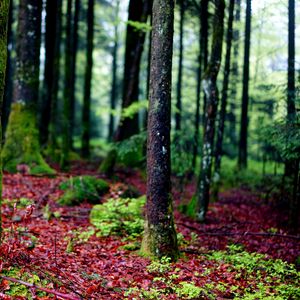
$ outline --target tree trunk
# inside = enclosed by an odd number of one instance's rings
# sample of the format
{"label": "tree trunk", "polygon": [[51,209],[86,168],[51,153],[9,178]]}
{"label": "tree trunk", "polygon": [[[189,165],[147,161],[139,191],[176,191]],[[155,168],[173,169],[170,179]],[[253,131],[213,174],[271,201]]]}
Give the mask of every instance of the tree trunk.
{"label": "tree trunk", "polygon": [[239,56],[239,46],[240,34],[238,26],[240,22],[241,0],[235,0],[235,23],[237,27],[233,31],[233,59],[231,75],[231,92],[230,99],[231,97],[230,106],[230,110],[227,116],[229,123],[229,136],[230,142],[234,147],[235,150],[237,145],[236,120],[236,115],[235,115],[237,95],[237,84],[239,81],[239,68],[238,64]]}
{"label": "tree trunk", "polygon": [[39,89],[39,70],[41,14],[42,1],[30,0],[22,0],[19,5],[18,26],[16,44],[16,69],[12,111],[10,115],[6,135],[6,139],[3,150],[2,155],[4,169],[11,172],[17,172],[20,165],[26,165],[27,172],[31,174],[51,174],[56,173],[46,163],[41,156],[39,142],[36,116],[37,112],[37,105]]}
{"label": "tree trunk", "polygon": [[8,45],[7,56],[6,70],[5,81],[5,87],[3,99],[2,112],[2,126],[3,134],[5,133],[9,116],[11,103],[12,102],[13,80],[13,73],[14,73],[12,53],[13,49],[14,41],[14,34],[12,29],[13,21],[14,21],[13,16],[14,5],[12,0],[10,1],[8,21],[7,34],[7,47]]}
{"label": "tree trunk", "polygon": [[83,157],[90,157],[90,117],[91,95],[92,69],[93,63],[93,48],[94,26],[94,0],[89,0],[88,3],[87,21],[88,23],[87,42],[86,61],[85,81],[84,92],[83,110],[82,119],[82,125],[83,129],[82,138],[82,153]]}
{"label": "tree trunk", "polygon": [[[127,26],[126,45],[125,59],[124,76],[123,86],[122,109],[129,107],[130,105],[138,100],[139,90],[139,82],[140,62],[145,39],[145,31],[136,29],[130,22]],[[130,0],[129,7],[129,12],[128,19],[129,21],[146,23],[150,8],[151,0]],[[139,132],[138,115],[137,113],[131,118],[121,118],[120,123],[114,137],[115,141],[122,141]]]}
{"label": "tree trunk", "polygon": [[[6,72],[7,54],[7,27],[9,11],[9,0],[5,0],[0,2],[0,141],[2,141],[2,110],[4,90],[5,76]],[[2,236],[2,209],[1,211],[2,203],[2,162],[0,158],[0,239]],[[2,142],[0,142],[0,155],[2,150]]]}
{"label": "tree trunk", "polygon": [[183,46],[184,25],[185,4],[185,0],[182,0],[179,2],[180,6],[180,28],[179,49],[179,53],[178,70],[177,91],[176,114],[175,112],[175,130],[178,131],[181,129],[181,120],[182,100],[181,102],[182,94],[182,80],[183,60],[183,52],[184,44]]}
{"label": "tree trunk", "polygon": [[[229,13],[227,33],[226,42],[226,52],[224,72],[223,87],[222,92],[221,103],[221,107],[219,115],[219,121],[217,133],[217,137],[215,153],[215,167],[214,171],[217,181],[220,176],[220,172],[222,155],[222,149],[224,130],[227,102],[227,97],[229,81],[230,73],[231,52],[232,38],[233,33],[232,32],[233,20],[234,8],[234,4],[235,0],[230,0],[229,9]],[[218,193],[218,183],[217,182],[215,193],[216,191],[215,197]]]}
{"label": "tree trunk", "polygon": [[245,37],[245,50],[244,54],[243,77],[243,82],[242,103],[241,122],[239,148],[239,152],[238,165],[240,169],[247,168],[247,150],[248,128],[248,108],[249,96],[248,92],[249,82],[249,66],[250,52],[251,18],[251,0],[247,0],[246,14]]}
{"label": "tree trunk", "polygon": [[56,128],[57,124],[57,112],[58,92],[59,88],[60,68],[60,48],[61,44],[62,24],[62,0],[57,0],[57,4],[55,33],[56,39],[55,37],[54,52],[54,59],[53,63],[52,74],[53,80],[50,92],[51,94],[51,108],[49,130],[48,141],[49,150],[53,152],[49,154],[52,156],[54,155],[54,151],[58,148],[57,143],[57,132]]}
{"label": "tree trunk", "polygon": [[[117,63],[119,43],[119,36],[118,31],[119,29],[118,22],[115,22],[114,27],[114,44],[112,54],[112,83],[111,87],[110,104],[111,114],[110,112],[109,129],[108,140],[112,142],[115,126],[115,119],[114,114],[116,106],[117,90]],[[116,6],[116,14],[115,16],[118,20],[119,12],[120,1],[118,0]]]}
{"label": "tree trunk", "polygon": [[72,73],[71,75],[72,69],[72,40],[71,29],[72,7],[72,0],[67,1],[66,25],[65,32],[66,36],[65,53],[65,74],[64,93],[63,112],[62,129],[63,127],[62,146],[62,152],[60,165],[62,169],[68,169],[69,165],[69,154],[71,146],[71,121],[70,123],[71,115],[71,105]]}
{"label": "tree trunk", "polygon": [[222,54],[223,32],[224,14],[225,4],[224,0],[215,0],[215,12],[212,47],[210,61],[205,71],[202,82],[204,92],[207,100],[206,107],[205,124],[203,140],[202,157],[198,186],[198,198],[197,217],[199,221],[204,221],[207,212],[209,201],[209,194],[211,179],[211,170],[213,151],[213,147],[215,128],[215,123],[218,101],[218,91],[216,82],[220,67]]}
{"label": "tree trunk", "polygon": [[55,79],[53,72],[54,68],[55,60],[55,49],[56,41],[58,37],[56,36],[57,30],[56,28],[58,24],[57,20],[59,17],[57,12],[59,8],[59,2],[62,0],[47,0],[46,7],[46,23],[45,46],[45,61],[44,80],[42,109],[41,113],[40,132],[40,137],[41,145],[43,146],[47,143],[48,139],[49,129],[49,125],[51,117],[51,111],[52,93],[51,93]]}
{"label": "tree trunk", "polygon": [[78,28],[79,18],[80,4],[80,0],[75,0],[75,4],[73,22],[73,27],[71,31],[72,39],[72,45],[71,52],[72,50],[71,61],[71,80],[70,101],[70,136],[69,140],[70,144],[70,149],[73,149],[73,140],[75,120],[76,90],[76,63],[77,59],[78,39]]}
{"label": "tree trunk", "polygon": [[153,5],[153,24],[151,56],[150,91],[148,125],[147,160],[147,196],[145,230],[142,245],[142,250],[146,255],[158,257],[168,256],[175,260],[178,256],[178,250],[176,232],[174,227],[172,199],[171,194],[170,167],[170,128],[171,118],[170,114],[171,106],[171,86],[172,64],[173,31],[174,9],[174,4],[173,0],[154,0]]}

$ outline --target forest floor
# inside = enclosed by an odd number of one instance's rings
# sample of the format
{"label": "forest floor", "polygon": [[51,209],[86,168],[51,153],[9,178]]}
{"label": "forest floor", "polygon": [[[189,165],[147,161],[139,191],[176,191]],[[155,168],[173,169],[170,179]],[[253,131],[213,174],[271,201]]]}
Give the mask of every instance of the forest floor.
{"label": "forest floor", "polygon": [[[118,236],[98,237],[92,232],[89,216],[92,205],[86,203],[73,207],[64,207],[57,204],[56,200],[62,194],[57,185],[67,177],[84,174],[99,176],[92,165],[75,163],[70,173],[60,173],[54,178],[35,177],[22,174],[4,174],[4,182],[2,216],[4,236],[0,250],[0,299],[202,299],[300,299],[300,273],[296,269],[300,254],[300,233],[289,234],[287,230],[287,217],[284,210],[271,201],[265,202],[260,193],[242,189],[232,189],[221,193],[219,201],[210,206],[206,224],[199,224],[175,210],[175,220],[180,242],[181,258],[174,264],[165,259],[160,262],[152,262],[148,259],[138,255],[138,251],[125,250],[128,239]],[[138,171],[128,170],[120,170],[116,175],[117,179],[110,183],[110,190],[100,201],[117,196],[120,185],[132,185],[145,194],[145,181]],[[190,182],[181,194],[174,186],[175,208],[182,201],[190,199],[195,190],[195,182]]]}

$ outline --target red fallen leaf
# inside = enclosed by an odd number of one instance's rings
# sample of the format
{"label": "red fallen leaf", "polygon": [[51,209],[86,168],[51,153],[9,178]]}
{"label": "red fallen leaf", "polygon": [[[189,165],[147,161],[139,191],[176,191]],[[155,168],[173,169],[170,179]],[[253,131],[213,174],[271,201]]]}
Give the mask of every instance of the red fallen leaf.
{"label": "red fallen leaf", "polygon": [[94,285],[90,286],[86,291],[88,295],[89,293],[89,295],[95,292],[96,290],[97,292],[98,286],[99,285]]}

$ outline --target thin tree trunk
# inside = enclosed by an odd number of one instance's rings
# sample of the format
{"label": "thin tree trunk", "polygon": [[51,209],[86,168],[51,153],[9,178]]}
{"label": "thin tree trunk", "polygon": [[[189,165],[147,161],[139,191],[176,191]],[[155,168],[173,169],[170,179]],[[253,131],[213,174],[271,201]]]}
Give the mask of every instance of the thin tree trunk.
{"label": "thin tree trunk", "polygon": [[217,78],[219,71],[221,62],[223,37],[224,15],[225,4],[224,0],[215,0],[215,12],[212,47],[210,61],[205,71],[202,82],[204,92],[207,100],[206,107],[205,124],[203,140],[202,157],[198,186],[198,205],[196,214],[199,221],[204,221],[207,212],[209,201],[209,194],[211,179],[211,171],[213,151],[213,147],[215,128],[215,123],[218,101]]}
{"label": "thin tree trunk", "polygon": [[77,59],[78,41],[78,25],[79,21],[80,1],[82,0],[75,0],[74,16],[73,21],[73,30],[71,30],[72,38],[72,53],[71,60],[72,58],[71,69],[71,83],[70,104],[70,140],[69,138],[70,145],[70,149],[73,149],[73,140],[75,120],[75,116],[76,94],[76,63]]}
{"label": "thin tree trunk", "polygon": [[[226,42],[226,52],[224,72],[223,87],[222,92],[221,103],[221,107],[219,115],[219,120],[217,133],[217,137],[215,153],[215,170],[214,168],[215,177],[218,178],[220,177],[221,162],[222,156],[222,148],[224,132],[226,114],[227,100],[228,87],[229,83],[230,71],[231,53],[232,39],[233,34],[232,30],[233,24],[234,4],[235,0],[230,0],[229,9],[229,13],[227,33]],[[216,186],[215,195],[216,197],[218,193],[218,186]]]}
{"label": "thin tree trunk", "polygon": [[178,69],[177,90],[177,100],[176,104],[175,121],[175,130],[178,131],[181,129],[181,118],[182,102],[181,97],[182,99],[182,81],[183,61],[183,55],[184,47],[183,43],[184,27],[185,6],[185,0],[181,0],[179,3],[180,5],[180,28],[179,49],[179,54]]}
{"label": "thin tree trunk", "polygon": [[[124,76],[123,88],[122,109],[129,107],[133,103],[138,100],[139,89],[139,82],[140,62],[145,39],[145,31],[141,30],[136,30],[130,23],[127,25],[126,46]],[[122,141],[139,132],[138,114],[136,114],[130,118],[121,118],[119,125],[114,137],[115,141]],[[151,0],[130,0],[129,7],[129,13],[128,20],[146,23],[150,8]]]}
{"label": "thin tree trunk", "polygon": [[151,53],[150,96],[148,123],[147,162],[147,196],[145,230],[142,245],[142,250],[146,255],[158,257],[168,256],[175,260],[178,256],[178,250],[176,232],[174,227],[171,191],[170,170],[170,150],[171,94],[172,57],[173,39],[174,0],[154,0],[153,5],[153,25]]}
{"label": "thin tree trunk", "polygon": [[[2,107],[3,103],[4,87],[6,70],[7,56],[7,27],[9,15],[9,0],[3,0],[0,4],[0,10],[1,14],[0,23],[0,141],[2,141]],[[0,158],[0,239],[2,235],[2,209],[1,211],[2,203],[2,162]],[[2,151],[2,142],[0,144],[0,155]]]}
{"label": "thin tree trunk", "polygon": [[69,165],[69,155],[71,144],[71,121],[70,123],[71,115],[71,104],[72,74],[71,76],[72,68],[72,40],[71,29],[72,7],[72,0],[68,0],[67,2],[66,25],[65,30],[66,34],[65,55],[65,72],[64,95],[63,112],[62,129],[63,127],[62,146],[62,152],[61,161],[60,165],[62,169],[68,169]]}
{"label": "thin tree trunk", "polygon": [[40,140],[42,147],[46,144],[48,140],[49,129],[49,125],[51,117],[51,111],[52,93],[51,93],[55,78],[53,76],[53,72],[55,60],[55,46],[57,37],[56,34],[56,30],[58,14],[57,15],[59,0],[47,0],[46,7],[46,23],[45,46],[45,63],[44,80],[42,109],[41,113],[40,132]]}
{"label": "thin tree trunk", "polygon": [[94,27],[94,0],[89,0],[88,3],[87,21],[88,25],[87,40],[86,63],[85,83],[84,90],[83,112],[82,117],[83,134],[82,135],[82,153],[83,157],[90,157],[90,117],[91,95],[92,68],[93,66],[93,49]]}
{"label": "thin tree trunk", "polygon": [[238,165],[240,169],[247,168],[247,151],[248,129],[248,113],[249,93],[248,88],[249,90],[249,71],[250,49],[251,27],[251,0],[247,0],[246,14],[245,37],[245,43],[243,73],[243,84],[242,103],[241,122],[239,148],[239,154]]}
{"label": "thin tree trunk", "polygon": [[[118,29],[119,30],[118,22],[115,22],[114,29],[114,44],[112,54],[112,81],[110,99],[110,108],[111,110],[109,124],[109,128],[108,141],[112,141],[115,128],[115,119],[114,115],[116,106],[117,90],[117,66],[118,68],[117,59],[118,57],[119,39]],[[116,6],[116,12],[115,16],[118,20],[119,12],[120,1],[118,0]]]}
{"label": "thin tree trunk", "polygon": [[7,125],[9,115],[10,111],[10,106],[12,101],[13,81],[13,75],[14,71],[13,64],[12,54],[14,42],[14,34],[12,28],[12,27],[14,20],[13,18],[14,4],[12,0],[10,1],[8,21],[7,38],[7,49],[8,47],[7,54],[6,72],[5,79],[5,87],[3,99],[2,114],[2,125],[3,135],[4,135]]}
{"label": "thin tree trunk", "polygon": [[235,0],[235,23],[237,27],[233,31],[233,61],[231,75],[232,73],[231,80],[231,92],[230,99],[231,97],[230,106],[230,110],[228,114],[229,128],[229,136],[230,142],[233,146],[235,150],[237,145],[236,120],[236,115],[235,115],[237,95],[237,85],[239,81],[239,68],[238,64],[239,56],[239,46],[240,32],[238,26],[240,22],[241,0]]}

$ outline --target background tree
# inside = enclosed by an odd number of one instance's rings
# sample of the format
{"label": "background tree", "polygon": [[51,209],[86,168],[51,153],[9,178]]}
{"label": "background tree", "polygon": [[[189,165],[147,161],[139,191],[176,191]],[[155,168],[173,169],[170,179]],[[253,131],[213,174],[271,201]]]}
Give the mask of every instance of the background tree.
{"label": "background tree", "polygon": [[238,166],[242,169],[247,167],[247,151],[248,129],[248,114],[249,92],[249,71],[250,49],[251,27],[251,0],[247,0],[246,14],[245,35],[244,61],[243,68],[243,83],[242,102],[242,106],[240,128],[239,153],[238,162]]}
{"label": "background tree", "polygon": [[171,192],[170,169],[170,131],[171,87],[172,56],[173,38],[174,3],[173,0],[153,0],[153,23],[151,53],[150,91],[148,123],[147,160],[147,197],[145,229],[142,244],[142,251],[151,256],[159,257],[168,256],[175,260],[178,256],[177,240],[173,218],[173,210]]}
{"label": "background tree", "polygon": [[211,171],[213,152],[213,148],[215,128],[215,123],[218,101],[217,78],[221,62],[223,38],[224,16],[225,3],[224,0],[217,0],[215,3],[215,15],[214,19],[212,47],[210,60],[202,80],[203,89],[206,96],[206,101],[205,122],[202,152],[202,156],[197,194],[198,198],[197,217],[200,221],[204,221],[207,212],[209,201],[209,193],[211,181]]}
{"label": "background tree", "polygon": [[90,115],[91,93],[92,72],[93,60],[93,48],[94,26],[94,0],[89,0],[88,3],[87,21],[88,25],[87,38],[86,63],[85,79],[84,96],[83,106],[82,123],[83,130],[82,137],[82,153],[83,157],[90,157]]}
{"label": "background tree", "polygon": [[39,67],[41,16],[41,1],[31,0],[20,1],[18,19],[18,33],[16,43],[16,70],[12,110],[9,119],[6,135],[6,139],[2,153],[3,165],[4,169],[16,173],[18,165],[23,164],[27,166],[28,173],[33,174],[53,174],[54,172],[46,163],[41,156],[38,137],[37,121],[36,120],[38,95],[39,91]]}

